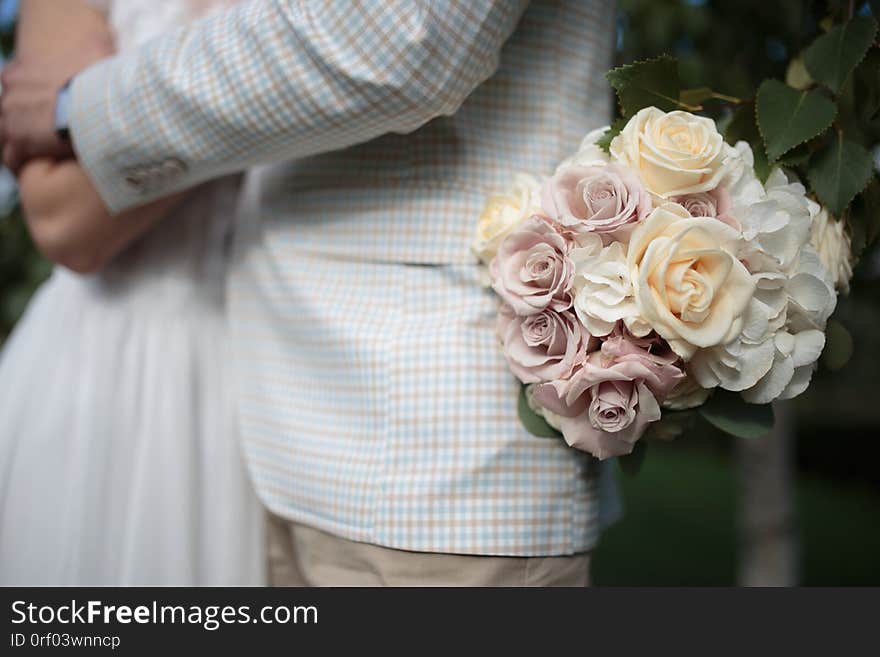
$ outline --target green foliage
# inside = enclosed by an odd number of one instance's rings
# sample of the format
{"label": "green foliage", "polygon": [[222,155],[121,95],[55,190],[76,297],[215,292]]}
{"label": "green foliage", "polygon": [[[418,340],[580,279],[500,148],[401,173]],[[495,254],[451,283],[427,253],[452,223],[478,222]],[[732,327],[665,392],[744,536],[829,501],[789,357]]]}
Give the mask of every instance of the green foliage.
{"label": "green foliage", "polygon": [[804,63],[811,77],[818,82],[823,84],[833,92],[838,93],[849,75],[862,60],[873,42],[878,27],[873,17],[855,17],[844,24],[835,27],[825,34],[817,38],[804,52]]}
{"label": "green foliage", "polygon": [[618,462],[622,471],[627,475],[634,476],[638,474],[644,463],[647,450],[647,443],[643,438],[634,443],[633,450],[630,454],[619,457]]}
{"label": "green foliage", "polygon": [[880,236],[880,182],[875,176],[863,192],[854,201],[849,217],[849,225],[852,238],[853,253],[858,258],[866,248],[875,244]]}
{"label": "green foliage", "polygon": [[[20,213],[16,207],[6,216],[0,215],[0,346],[12,330],[37,287],[50,274],[51,266],[36,250],[27,231]],[[0,50],[6,58],[10,54],[13,44],[13,31],[0,32]]]}
{"label": "green foliage", "polygon": [[705,86],[696,88],[680,90],[679,101],[682,105],[689,106],[698,106],[707,101],[716,97],[715,91],[708,87]]}
{"label": "green foliage", "polygon": [[860,128],[863,135],[868,141],[880,141],[880,48],[874,47],[869,52],[854,72],[851,86],[852,106],[853,119]]}
{"label": "green foliage", "polygon": [[758,129],[754,102],[748,102],[740,105],[734,112],[725,132],[725,140],[732,145],[740,141],[746,141],[751,147],[754,157],[754,165],[756,174],[760,180],[764,181],[769,174],[770,168],[765,150],[764,144]]}
{"label": "green foliage", "polygon": [[847,140],[840,134],[836,134],[828,144],[811,158],[808,170],[809,181],[818,198],[834,216],[839,216],[858,193],[864,189],[873,174],[873,160],[870,153],[861,145]]}
{"label": "green foliage", "polygon": [[698,409],[699,414],[711,424],[724,432],[737,437],[753,439],[766,435],[772,428],[775,421],[771,405],[759,405],[746,403],[739,394],[723,390],[718,388],[705,404]]}
{"label": "green foliage", "polygon": [[[775,165],[789,169],[832,214],[849,221],[855,245],[869,244],[874,231],[874,198],[861,199],[876,178],[868,151],[880,140],[880,48],[876,45],[878,3],[870,4],[875,16],[851,16],[856,6],[840,2],[812,5],[794,0],[742,0],[736,3],[709,2],[696,8],[667,0],[624,0],[629,16],[641,26],[638,39],[625,35],[623,59],[636,61],[609,73],[625,118],[651,103],[662,110],[683,109],[706,111],[727,123],[724,137],[730,143],[747,140],[755,156],[755,171],[763,181]],[[690,44],[675,58],[645,59],[645,55],[664,50],[681,38]],[[768,57],[770,41],[784,56]]]}
{"label": "green foliage", "polygon": [[677,61],[668,55],[663,55],[657,58],[636,62],[615,68],[606,73],[606,77],[616,92],[623,117],[629,118],[645,107],[654,106],[663,111],[670,111],[683,108],[679,102],[680,86]]}
{"label": "green foliage", "polygon": [[24,309],[33,292],[49,274],[50,266],[36,251],[19,214],[15,212],[9,217],[0,217],[0,344],[9,333]]}
{"label": "green foliage", "polygon": [[519,418],[525,429],[535,436],[545,438],[561,438],[562,434],[548,424],[544,418],[536,413],[529,405],[525,385],[523,385],[520,390],[517,407]]}
{"label": "green foliage", "polygon": [[821,134],[831,125],[836,113],[835,104],[816,91],[798,91],[776,80],[766,80],[761,86],[757,95],[757,121],[765,146],[768,159],[772,163],[793,148]]}
{"label": "green foliage", "polygon": [[645,433],[645,438],[652,440],[673,440],[684,433],[693,426],[697,413],[694,409],[682,411],[663,410],[663,416],[656,422],[652,422]]}
{"label": "green foliage", "polygon": [[595,144],[607,153],[610,151],[610,145],[613,140],[622,130],[626,123],[626,119],[618,119],[613,122],[597,142]]}

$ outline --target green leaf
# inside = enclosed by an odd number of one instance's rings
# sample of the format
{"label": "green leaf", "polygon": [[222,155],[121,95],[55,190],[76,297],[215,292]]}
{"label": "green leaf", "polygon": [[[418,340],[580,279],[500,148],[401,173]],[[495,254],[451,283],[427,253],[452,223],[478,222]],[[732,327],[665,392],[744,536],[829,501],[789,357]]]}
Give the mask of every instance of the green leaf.
{"label": "green leaf", "polygon": [[809,159],[811,155],[810,144],[805,143],[796,147],[778,159],[777,162],[780,166],[787,167],[796,167],[806,163]]}
{"label": "green leaf", "polygon": [[749,102],[738,107],[734,114],[725,131],[725,140],[733,146],[739,141],[747,141],[751,147],[754,157],[754,165],[756,174],[762,182],[766,181],[770,169],[765,150],[764,144],[757,126],[754,102]]}
{"label": "green leaf", "polygon": [[880,180],[875,176],[870,182],[862,195],[862,201],[865,213],[866,246],[870,246],[880,238]]}
{"label": "green leaf", "polygon": [[837,133],[826,147],[812,156],[808,168],[808,179],[813,190],[819,199],[832,214],[839,217],[855,196],[864,189],[873,173],[873,160],[870,153],[859,144],[847,140]]}
{"label": "green leaf", "polygon": [[766,149],[768,160],[772,163],[788,151],[822,133],[831,125],[837,112],[834,103],[816,91],[798,91],[776,80],[765,80],[760,87],[757,97],[756,111],[757,121]]}
{"label": "green leaf", "polygon": [[854,199],[849,216],[849,224],[852,236],[852,245],[853,255],[858,259],[866,247],[870,246],[880,238],[880,181],[875,175],[863,192]]}
{"label": "green leaf", "polygon": [[855,67],[861,62],[874,40],[877,28],[875,19],[866,15],[853,18],[845,24],[837,26],[817,38],[804,52],[804,63],[812,78],[828,87],[833,93],[838,93],[841,87]]}
{"label": "green leaf", "polygon": [[682,108],[679,102],[680,87],[677,60],[667,55],[663,55],[657,58],[641,61],[611,69],[606,76],[611,85],[615,89],[623,116],[629,118],[643,108],[653,106],[666,112]]}
{"label": "green leaf", "polygon": [[700,415],[714,426],[727,433],[737,437],[746,438],[757,438],[767,434],[772,428],[775,421],[771,405],[759,405],[746,403],[739,394],[720,389],[717,389],[705,404],[699,408]]}
{"label": "green leaf", "polygon": [[670,441],[676,439],[690,429],[693,424],[696,414],[694,409],[675,411],[664,409],[662,413],[661,419],[650,424],[641,440],[655,440]]}
{"label": "green leaf", "polygon": [[698,106],[706,101],[716,97],[715,92],[709,87],[703,87],[682,90],[679,95],[679,102],[684,105],[693,106]]}
{"label": "green leaf", "polygon": [[842,369],[849,361],[853,353],[854,348],[852,336],[843,324],[832,318],[826,326],[826,343],[821,356],[822,363],[830,370],[835,371]]}
{"label": "green leaf", "polygon": [[621,469],[627,476],[636,476],[641,469],[644,462],[647,450],[647,444],[645,440],[638,440],[633,447],[633,451],[629,454],[618,458]]}
{"label": "green leaf", "polygon": [[611,142],[622,130],[625,126],[627,122],[625,119],[616,119],[595,144],[601,148],[606,153],[610,151],[610,146]]}
{"label": "green leaf", "polygon": [[526,393],[526,386],[522,385],[518,400],[518,416],[525,429],[534,436],[548,438],[561,438],[562,434],[548,424],[545,419],[536,413],[529,405]]}
{"label": "green leaf", "polygon": [[872,48],[856,69],[853,75],[853,91],[855,110],[861,123],[862,131],[868,133],[874,142],[880,141],[880,48]]}

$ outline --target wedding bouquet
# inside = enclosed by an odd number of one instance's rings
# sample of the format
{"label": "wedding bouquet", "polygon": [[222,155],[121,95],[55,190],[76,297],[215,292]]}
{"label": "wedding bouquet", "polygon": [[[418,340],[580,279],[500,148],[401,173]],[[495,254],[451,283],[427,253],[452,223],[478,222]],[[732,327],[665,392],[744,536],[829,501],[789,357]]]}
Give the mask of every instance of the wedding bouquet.
{"label": "wedding bouquet", "polygon": [[[726,142],[714,120],[693,113],[694,103],[721,96],[712,91],[678,92],[674,60],[663,58],[614,70],[608,75],[620,99],[625,120],[589,133],[575,152],[542,181],[526,174],[515,175],[507,192],[491,197],[478,221],[474,251],[486,266],[489,283],[501,301],[496,322],[500,343],[513,374],[523,383],[518,412],[527,429],[540,436],[562,436],[568,444],[600,458],[629,454],[644,432],[667,415],[698,407],[707,419],[736,435],[758,435],[773,424],[768,402],[795,397],[806,389],[826,342],[826,325],[852,274],[851,234],[840,217],[845,207],[869,182],[872,167],[858,169],[857,180],[836,180],[833,217],[818,191],[830,181],[819,180],[808,190],[782,156],[801,147],[821,167],[829,147],[838,158],[847,158],[843,135],[823,135],[834,117],[798,116],[806,102],[833,103],[825,94],[768,81],[744,112],[751,117],[758,139]],[[735,114],[727,136],[750,133]],[[786,117],[787,102],[796,115]]]}

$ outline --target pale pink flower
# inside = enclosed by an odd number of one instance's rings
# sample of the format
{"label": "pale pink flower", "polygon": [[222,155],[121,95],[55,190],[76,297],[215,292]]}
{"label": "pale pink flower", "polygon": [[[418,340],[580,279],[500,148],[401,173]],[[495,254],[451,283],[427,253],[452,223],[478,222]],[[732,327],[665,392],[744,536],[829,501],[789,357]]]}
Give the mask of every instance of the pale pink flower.
{"label": "pale pink flower", "polygon": [[535,314],[547,309],[562,311],[571,307],[572,301],[570,292],[574,268],[569,256],[570,244],[562,234],[544,217],[534,216],[525,221],[512,233],[503,240],[490,267],[493,288],[505,302],[511,306],[517,315]]}
{"label": "pale pink flower", "polygon": [[567,443],[571,446],[588,452],[601,459],[630,453],[635,443],[642,435],[649,424],[660,419],[661,415],[658,399],[662,400],[684,376],[670,350],[663,348],[657,353],[652,352],[653,347],[649,341],[638,344],[624,334],[605,340],[601,349],[588,355],[582,366],[567,380],[559,380],[535,386],[534,397],[536,402],[559,417],[560,428]]}
{"label": "pale pink flower", "polygon": [[512,372],[524,383],[544,382],[568,377],[576,365],[582,362],[592,339],[575,315],[569,311],[559,312],[547,309],[531,315],[518,316],[510,306],[503,304],[498,316],[498,332]]}
{"label": "pale pink flower", "polygon": [[561,169],[544,183],[541,198],[544,211],[566,231],[576,236],[591,233],[599,234],[607,244],[613,239],[625,239],[635,224],[651,211],[652,205],[650,194],[644,189],[634,172],[615,164],[604,166],[572,166]]}
{"label": "pale pink flower", "polygon": [[694,217],[703,217],[716,218],[737,230],[741,230],[742,226],[732,213],[732,201],[729,193],[725,187],[721,186],[706,192],[698,192],[676,197],[672,200],[681,205]]}

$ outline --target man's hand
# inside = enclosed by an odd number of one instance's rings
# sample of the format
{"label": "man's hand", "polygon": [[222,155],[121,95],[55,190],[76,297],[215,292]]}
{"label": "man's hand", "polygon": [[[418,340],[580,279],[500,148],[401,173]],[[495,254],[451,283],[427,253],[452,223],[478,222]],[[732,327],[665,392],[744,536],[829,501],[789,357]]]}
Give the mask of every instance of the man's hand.
{"label": "man's hand", "polygon": [[3,164],[17,175],[20,168],[28,159],[40,156],[59,158],[69,156],[73,153],[69,144],[60,139],[56,132],[55,121],[56,100],[58,92],[65,82],[56,72],[44,66],[30,64],[24,61],[15,61],[6,65],[0,75],[2,94],[0,98],[0,139],[3,149]]}

